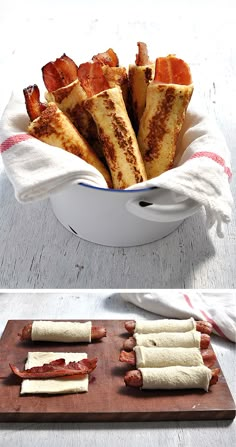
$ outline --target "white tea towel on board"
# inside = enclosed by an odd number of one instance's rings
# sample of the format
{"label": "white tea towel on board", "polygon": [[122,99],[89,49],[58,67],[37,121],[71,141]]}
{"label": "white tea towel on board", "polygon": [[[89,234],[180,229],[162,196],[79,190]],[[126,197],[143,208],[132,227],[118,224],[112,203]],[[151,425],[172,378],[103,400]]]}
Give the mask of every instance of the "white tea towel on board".
{"label": "white tea towel on board", "polygon": [[[142,185],[160,187],[171,190],[181,196],[192,198],[197,202],[204,207],[207,219],[207,227],[210,228],[216,223],[218,236],[223,238],[222,224],[227,223],[231,220],[231,215],[233,204],[233,200],[230,188],[229,182],[232,176],[230,164],[230,153],[224,138],[213,119],[196,111],[190,104],[187,112],[185,121],[178,140],[175,167],[157,177],[144,182]],[[140,185],[135,185],[132,189],[140,187]]]}
{"label": "white tea towel on board", "polygon": [[[193,199],[205,208],[208,228],[217,223],[217,235],[223,238],[222,224],[230,222],[233,203],[232,195],[230,190],[229,181],[231,177],[230,154],[224,138],[214,122],[207,116],[192,110],[190,105],[178,142],[175,167],[157,177],[146,182],[140,183],[129,188],[133,189],[154,186],[172,190],[178,197],[189,197]],[[7,174],[14,187],[16,198],[22,202],[27,202],[48,197],[53,192],[57,191],[73,180],[100,187],[107,187],[105,180],[97,170],[79,158],[62,150],[43,143],[27,134],[28,119],[22,93],[21,100],[13,94],[2,117],[0,128],[0,149]]]}
{"label": "white tea towel on board", "polygon": [[230,340],[236,342],[236,291],[200,291],[188,290],[184,291],[172,290],[158,290],[158,291],[134,293],[121,293],[121,297],[125,300],[137,306],[160,316],[170,318],[183,319],[193,317],[197,320],[206,320],[212,323],[214,333]]}
{"label": "white tea towel on board", "polygon": [[80,158],[62,149],[54,147],[42,142],[26,133],[26,130],[29,123],[29,119],[27,115],[24,101],[22,93],[22,98],[12,95],[3,115],[0,126],[0,150],[5,168],[7,174],[14,188],[16,198],[21,202],[29,202],[34,200],[47,198],[51,193],[59,190],[71,182],[76,181],[103,188],[107,188],[106,181],[100,172],[95,168]]}

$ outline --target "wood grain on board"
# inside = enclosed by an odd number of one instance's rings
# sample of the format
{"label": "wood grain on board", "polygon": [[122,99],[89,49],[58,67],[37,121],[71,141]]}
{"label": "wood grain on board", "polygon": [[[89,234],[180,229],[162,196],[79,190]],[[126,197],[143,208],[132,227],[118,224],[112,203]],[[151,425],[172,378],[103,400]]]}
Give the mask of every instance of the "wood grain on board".
{"label": "wood grain on board", "polygon": [[[107,330],[107,337],[98,342],[78,344],[35,342],[22,342],[17,335],[29,321],[21,320],[9,320],[7,324],[0,343],[0,421],[29,422],[36,421],[40,422],[109,421],[145,421],[180,420],[233,419],[235,415],[235,405],[222,371],[218,383],[210,388],[208,393],[200,390],[162,391],[153,391],[130,388],[125,386],[123,378],[127,370],[132,369],[129,365],[119,362],[119,353],[122,348],[123,342],[129,335],[124,328],[124,321],[116,320],[94,320],[93,324],[105,326]],[[16,365],[23,370],[28,351],[79,352],[87,352],[89,358],[98,356],[98,366],[92,375],[88,393],[50,396],[46,395],[20,395],[20,388],[21,380],[10,373],[9,362]]]}

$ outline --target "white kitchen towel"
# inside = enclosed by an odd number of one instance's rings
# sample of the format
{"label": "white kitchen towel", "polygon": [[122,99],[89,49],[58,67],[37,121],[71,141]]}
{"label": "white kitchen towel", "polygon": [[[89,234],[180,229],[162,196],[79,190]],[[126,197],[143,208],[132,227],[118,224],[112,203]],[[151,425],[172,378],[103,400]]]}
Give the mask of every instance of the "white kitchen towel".
{"label": "white kitchen towel", "polygon": [[[218,236],[223,237],[222,224],[230,222],[233,203],[232,195],[230,190],[229,181],[231,177],[230,153],[224,138],[214,122],[207,116],[189,107],[183,127],[178,142],[175,167],[155,178],[131,187],[132,189],[149,186],[155,186],[172,190],[180,197],[190,197],[205,207],[208,229],[216,222]],[[12,95],[3,115],[0,126],[0,149],[7,174],[14,187],[16,198],[21,202],[27,202],[48,197],[53,192],[57,191],[67,184],[74,180],[100,187],[107,187],[104,178],[96,169],[77,157],[61,149],[55,148],[39,141],[26,133],[27,125],[29,121],[26,112],[23,96],[19,97]]]}
{"label": "white kitchen towel", "polygon": [[[216,229],[219,237],[223,237],[223,224],[230,223],[233,204],[233,200],[229,183],[231,179],[232,175],[230,164],[230,153],[225,140],[221,132],[213,119],[205,114],[198,112],[196,108],[190,104],[186,114],[186,118],[179,137],[174,168],[155,178],[142,183],[143,186],[156,186],[171,190],[181,196],[192,198],[197,202],[204,207],[207,219],[206,224],[209,229],[216,223]],[[140,185],[135,185],[132,189],[140,187]]]}
{"label": "white kitchen towel", "polygon": [[197,320],[206,320],[212,323],[214,333],[230,340],[236,342],[236,291],[200,291],[188,290],[184,291],[172,290],[158,290],[158,291],[134,293],[122,293],[120,294],[123,299],[137,306],[160,316],[170,318],[183,319],[193,317]]}

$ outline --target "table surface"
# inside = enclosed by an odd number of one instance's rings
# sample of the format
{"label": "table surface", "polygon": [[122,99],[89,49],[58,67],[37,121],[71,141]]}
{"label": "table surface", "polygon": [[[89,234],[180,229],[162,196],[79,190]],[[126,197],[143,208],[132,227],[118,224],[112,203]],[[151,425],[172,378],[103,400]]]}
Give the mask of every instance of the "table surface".
{"label": "table surface", "polygon": [[[206,447],[216,445],[222,447],[234,445],[236,436],[236,420],[232,421],[157,422],[137,423],[69,423],[59,424],[53,423],[0,423],[0,446],[29,447],[32,443],[36,446],[47,445],[54,447],[83,445],[90,446],[116,447],[129,445],[144,446],[196,446],[196,436],[199,445]],[[0,337],[6,324],[9,319],[125,319],[157,318],[153,314],[136,307],[130,303],[124,302],[120,296],[109,290],[105,292],[78,292],[73,294],[65,293],[17,293],[0,293],[0,308],[1,312],[0,327]],[[236,401],[236,352],[234,344],[223,340],[216,336],[212,336],[212,344],[234,399]]]}
{"label": "table surface", "polygon": [[[158,2],[150,0],[146,9],[141,1],[119,1],[120,7],[114,9],[105,1],[88,0],[84,2],[68,0],[66,4],[66,15],[63,1],[24,1],[24,8],[15,0],[1,0],[0,39],[4,44],[1,49],[0,62],[0,72],[4,82],[0,82],[0,114],[4,109],[12,89],[38,81],[29,74],[34,70],[41,78],[41,66],[65,52],[80,62],[111,46],[120,54],[120,62],[125,65],[134,60],[137,41],[142,40],[148,43],[150,55],[163,55],[173,52],[190,63],[195,84],[195,92],[203,102],[205,108],[214,116],[232,151],[232,169],[234,173],[236,162],[235,106],[232,99],[235,94],[236,54],[235,2],[231,0],[220,1],[200,0],[194,5],[186,0]],[[47,200],[31,204],[23,205],[16,201],[12,187],[0,163],[0,264],[1,268],[0,287],[5,288],[146,288],[234,288],[236,283],[235,276],[236,247],[235,232],[235,212],[230,223],[225,229],[225,237],[219,240],[214,229],[206,231],[204,211],[200,211],[182,223],[176,231],[164,239],[141,247],[123,248],[103,247],[80,239],[70,233],[57,221]],[[232,192],[235,198],[235,182],[232,181]]]}

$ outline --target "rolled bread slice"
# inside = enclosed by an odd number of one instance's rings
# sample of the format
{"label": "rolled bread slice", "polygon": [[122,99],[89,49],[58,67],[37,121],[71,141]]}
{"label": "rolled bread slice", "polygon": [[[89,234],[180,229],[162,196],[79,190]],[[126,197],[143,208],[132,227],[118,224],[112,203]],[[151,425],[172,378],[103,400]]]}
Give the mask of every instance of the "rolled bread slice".
{"label": "rolled bread slice", "polygon": [[179,85],[171,83],[166,84],[153,81],[147,86],[146,105],[140,123],[138,135],[138,141],[141,153],[143,158],[148,179],[155,178],[172,167],[176,149],[177,140],[184,121],[187,108],[193,92],[193,85]]}
{"label": "rolled bread slice", "polygon": [[111,186],[111,180],[110,175],[105,167],[94,151],[68,118],[57,106],[54,102],[50,102],[40,116],[31,122],[28,127],[28,132],[36,138],[48,144],[65,150],[81,158],[94,167],[103,175],[108,185]]}
{"label": "rolled bread slice", "polygon": [[[50,379],[36,379],[26,379],[22,381],[21,388],[21,394],[62,394],[77,393],[88,392],[88,376],[81,378],[73,378],[72,380],[60,378]],[[29,352],[27,360],[25,366],[25,370],[37,366],[41,366],[46,363],[56,360],[60,358],[64,358],[67,363],[81,360],[88,357],[86,353],[69,353],[59,352],[55,353],[51,352]]]}
{"label": "rolled bread slice", "polygon": [[205,366],[194,366],[190,367],[178,366],[170,366],[163,368],[139,368],[143,379],[143,383],[142,388],[145,389],[174,390],[183,389],[203,389],[208,392],[210,382],[212,375],[211,370]]}
{"label": "rolled bread slice", "polygon": [[154,347],[154,346],[159,347],[175,347],[194,348],[192,347],[200,348],[201,337],[201,333],[197,331],[188,331],[190,332],[183,333],[161,332],[163,333],[140,334],[136,333],[132,336],[135,338],[137,346]]}
{"label": "rolled bread slice", "polygon": [[33,341],[39,341],[62,342],[72,343],[79,342],[91,342],[91,331],[92,325],[91,321],[85,322],[84,323],[74,322],[35,321],[32,324],[32,328],[31,337]]}
{"label": "rolled bread slice", "polygon": [[196,330],[196,321],[191,316],[191,318],[184,320],[171,319],[153,320],[147,320],[149,321],[141,320],[137,320],[135,326],[135,333],[149,333],[172,332],[186,332]]}
{"label": "rolled bread slice", "polygon": [[136,356],[136,364],[137,368],[155,368],[171,366],[199,366],[204,365],[203,359],[200,350],[197,348],[187,348],[189,349],[178,347],[170,348],[166,348],[153,347],[155,348],[140,346],[135,346],[134,349]]}
{"label": "rolled bread slice", "polygon": [[45,97],[48,102],[55,102],[58,107],[62,112],[66,114],[71,121],[83,136],[87,140],[97,136],[95,123],[94,123],[90,114],[85,110],[83,106],[83,102],[87,99],[87,95],[77,78],[75,81],[54,91],[49,92],[49,91],[45,93]]}
{"label": "rolled bread slice", "polygon": [[123,189],[147,179],[143,161],[140,152],[134,131],[127,113],[125,105],[120,87],[115,87],[103,91],[90,97],[85,103],[85,107],[91,114],[97,126],[98,134],[103,146],[103,152],[111,174],[114,188],[119,189]]}

